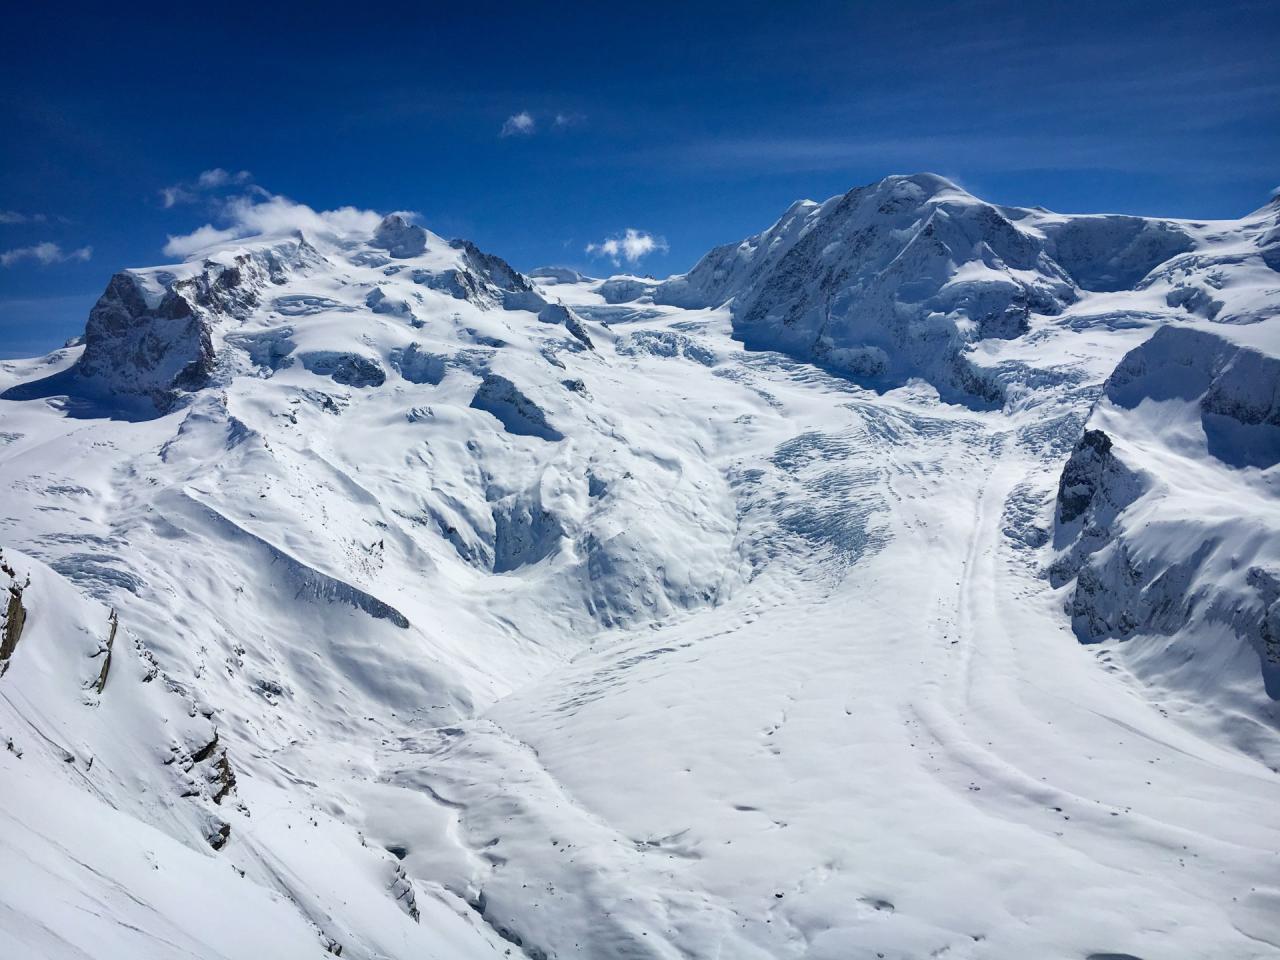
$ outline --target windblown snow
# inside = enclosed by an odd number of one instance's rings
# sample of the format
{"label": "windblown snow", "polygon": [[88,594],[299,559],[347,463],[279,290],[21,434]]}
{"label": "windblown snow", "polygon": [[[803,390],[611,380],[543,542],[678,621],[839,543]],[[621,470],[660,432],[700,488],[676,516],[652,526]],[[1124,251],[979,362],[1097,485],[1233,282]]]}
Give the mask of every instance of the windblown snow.
{"label": "windblown snow", "polygon": [[1280,945],[1280,199],[1244,219],[1207,222],[1061,214],[989,205],[936,175],[895,176],[821,203],[799,201],[762,234],[712,250],[686,276],[592,279],[562,267],[521,274],[497,257],[391,214],[371,233],[265,235],[211,246],[178,265],[124,271],[110,280],[77,345],[0,368],[0,940],[3,958],[471,958],[703,960],[1276,958]]}

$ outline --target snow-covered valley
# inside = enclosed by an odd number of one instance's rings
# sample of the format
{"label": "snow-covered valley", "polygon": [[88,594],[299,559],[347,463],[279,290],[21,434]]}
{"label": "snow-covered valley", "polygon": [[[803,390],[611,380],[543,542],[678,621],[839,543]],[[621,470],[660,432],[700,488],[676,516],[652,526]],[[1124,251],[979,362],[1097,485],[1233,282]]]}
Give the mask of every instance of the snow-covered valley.
{"label": "snow-covered valley", "polygon": [[822,203],[800,202],[761,235],[713,250],[684,277],[587,279],[562,269],[520,275],[499,258],[406,221],[308,215],[316,229],[228,240],[175,265],[119,273],[91,313],[83,340],[39,359],[0,362],[0,530],[6,598],[0,667],[0,956],[20,958],[285,957],[765,960],[929,957],[1087,960],[1280,957],[1280,199],[1240,220],[1205,222],[1063,215],[989,205],[937,176],[892,177]]}

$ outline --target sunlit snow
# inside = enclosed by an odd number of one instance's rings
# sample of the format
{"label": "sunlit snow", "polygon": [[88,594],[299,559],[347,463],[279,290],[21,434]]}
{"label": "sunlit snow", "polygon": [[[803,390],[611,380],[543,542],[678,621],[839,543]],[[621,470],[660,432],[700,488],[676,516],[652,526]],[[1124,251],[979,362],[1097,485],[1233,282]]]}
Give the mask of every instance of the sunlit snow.
{"label": "sunlit snow", "polygon": [[560,267],[522,276],[497,257],[394,216],[279,221],[264,210],[257,237],[214,232],[180,264],[119,273],[94,309],[83,342],[32,360],[0,362],[0,515],[7,655],[0,670],[0,956],[7,958],[626,958],[630,960],[1280,958],[1280,200],[1237,222],[1077,217],[989,205],[938,176],[889,178],[822,203],[798,202],[763,234],[713,250],[684,277],[593,279]]}

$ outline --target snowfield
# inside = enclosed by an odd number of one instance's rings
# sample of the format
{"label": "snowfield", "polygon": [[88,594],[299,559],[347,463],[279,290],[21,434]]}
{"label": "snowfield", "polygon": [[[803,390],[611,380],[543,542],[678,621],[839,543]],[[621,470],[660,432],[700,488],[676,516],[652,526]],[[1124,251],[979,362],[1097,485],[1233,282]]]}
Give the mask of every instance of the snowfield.
{"label": "snowfield", "polygon": [[446,241],[401,216],[225,242],[174,265],[118,273],[89,316],[83,341],[38,359],[0,362],[0,741],[0,956],[7,958],[589,958],[593,960],[980,960],[1280,958],[1280,199],[1241,220],[1206,222],[1057,214],[989,205],[938,176],[890,177],[820,204],[802,200],[764,233],[712,251],[684,277],[590,279],[563,267],[523,274],[466,241]]}

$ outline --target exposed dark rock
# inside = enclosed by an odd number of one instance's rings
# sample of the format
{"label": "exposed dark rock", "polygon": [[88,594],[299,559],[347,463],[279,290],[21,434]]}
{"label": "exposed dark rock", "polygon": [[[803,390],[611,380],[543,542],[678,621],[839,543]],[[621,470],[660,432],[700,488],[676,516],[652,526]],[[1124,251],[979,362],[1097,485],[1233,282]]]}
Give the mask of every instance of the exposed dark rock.
{"label": "exposed dark rock", "polygon": [[27,612],[22,600],[25,586],[29,584],[29,576],[23,585],[18,583],[16,570],[4,558],[2,549],[0,551],[0,572],[9,578],[3,618],[0,622],[0,677],[6,672],[24,629]]}
{"label": "exposed dark rock", "polygon": [[191,760],[193,764],[201,763],[208,759],[217,748],[220,742],[218,733],[215,731],[213,738],[208,743],[191,753]]}
{"label": "exposed dark rock", "polygon": [[232,791],[236,784],[236,778],[226,751],[224,750],[216,762],[214,768],[212,780],[215,785],[215,789],[213,793],[213,799],[216,804],[221,804],[222,800]]}
{"label": "exposed dark rock", "polygon": [[221,850],[229,840],[231,829],[230,825],[224,821],[214,819],[208,826],[206,832],[206,838],[211,847],[215,850]]}
{"label": "exposed dark rock", "polygon": [[1104,473],[1113,462],[1111,454],[1112,442],[1105,432],[1098,430],[1087,430],[1077,444],[1061,475],[1058,492],[1058,520],[1063,523],[1071,523],[1086,512],[1101,485]]}
{"label": "exposed dark rock", "polygon": [[384,218],[375,231],[373,244],[386,249],[393,258],[402,259],[420,256],[426,249],[427,233],[422,227],[411,224],[402,216],[395,213]]}
{"label": "exposed dark rock", "polygon": [[475,244],[465,240],[452,240],[449,246],[462,252],[460,267],[440,271],[416,270],[412,276],[414,281],[485,309],[502,308],[510,310],[527,310],[537,313],[548,305],[546,300],[536,291],[525,277],[499,257],[481,251]]}
{"label": "exposed dark rock", "polygon": [[26,618],[26,610],[22,602],[23,588],[16,583],[9,584],[7,603],[3,626],[0,630],[0,676],[4,673],[21,637]]}
{"label": "exposed dark rock", "polygon": [[104,649],[100,654],[103,658],[103,663],[99,675],[96,680],[95,685],[96,693],[103,694],[111,665],[114,645],[118,628],[118,614],[112,609],[109,618],[109,630]]}
{"label": "exposed dark rock", "polygon": [[547,305],[547,301],[538,294],[526,278],[501,258],[484,252],[469,240],[451,240],[450,246],[463,252],[463,262],[466,270],[489,289],[491,297],[501,303],[504,308],[538,311]]}
{"label": "exposed dark rock", "polygon": [[406,874],[402,864],[396,863],[391,888],[391,893],[403,910],[415,923],[420,921],[420,912],[416,902],[416,894],[411,880]]}
{"label": "exposed dark rock", "polygon": [[[1275,667],[1280,667],[1280,570],[1269,570],[1258,567],[1251,567],[1247,574],[1246,582],[1257,591],[1261,601],[1262,611],[1257,629],[1262,643],[1261,653],[1266,664]],[[1279,699],[1280,691],[1271,694]]]}
{"label": "exposed dark rock", "polygon": [[237,254],[228,262],[206,260],[196,274],[177,280],[166,274],[148,274],[125,271],[115,275],[91,311],[84,334],[85,348],[76,368],[81,375],[99,381],[116,394],[146,397],[159,411],[167,411],[210,382],[217,369],[213,330],[227,319],[242,319],[258,306],[264,288],[284,282],[288,273],[323,261],[318,252],[299,234],[294,240]]}
{"label": "exposed dark rock", "polygon": [[[1111,543],[1115,535],[1115,521],[1121,512],[1141,495],[1145,481],[1116,457],[1112,439],[1101,430],[1087,430],[1077,443],[1060,476],[1055,509],[1057,546],[1063,551],[1048,569],[1048,576],[1052,586],[1059,587],[1080,575],[1075,592],[1083,603],[1090,595],[1091,585],[1101,574],[1092,558]],[[1082,611],[1076,610],[1076,621],[1081,622]],[[1109,557],[1106,562],[1115,564],[1119,558]]]}
{"label": "exposed dark rock", "polygon": [[564,326],[569,333],[584,346],[594,351],[595,346],[582,322],[573,311],[561,304],[547,304],[538,314],[539,321],[550,324],[558,324]]}
{"label": "exposed dark rock", "polygon": [[215,365],[211,318],[195,312],[189,299],[190,290],[167,290],[157,307],[149,307],[132,273],[117,274],[90,312],[85,334],[85,349],[77,367],[84,376],[112,379],[121,370],[135,371],[135,382],[158,409],[166,410],[173,406],[181,393],[195,390],[208,381]]}
{"label": "exposed dark rock", "polygon": [[381,366],[376,360],[353,353],[346,353],[326,351],[318,351],[298,355],[299,359],[307,370],[320,375],[326,376],[343,385],[357,387],[380,386],[385,383],[386,375]]}

